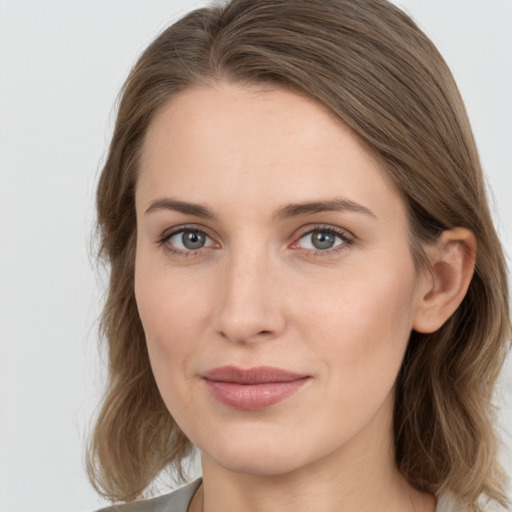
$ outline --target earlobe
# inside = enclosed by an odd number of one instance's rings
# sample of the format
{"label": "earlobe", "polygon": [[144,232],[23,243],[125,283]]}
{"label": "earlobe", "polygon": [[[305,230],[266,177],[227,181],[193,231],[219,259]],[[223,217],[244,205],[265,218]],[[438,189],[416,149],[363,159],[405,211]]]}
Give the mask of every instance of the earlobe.
{"label": "earlobe", "polygon": [[424,333],[431,333],[440,328],[456,310],[464,298],[473,277],[477,246],[475,235],[468,229],[460,227],[454,229],[443,231],[436,243],[426,249],[431,268],[430,274],[424,276],[418,290],[418,300],[413,325],[414,330]]}

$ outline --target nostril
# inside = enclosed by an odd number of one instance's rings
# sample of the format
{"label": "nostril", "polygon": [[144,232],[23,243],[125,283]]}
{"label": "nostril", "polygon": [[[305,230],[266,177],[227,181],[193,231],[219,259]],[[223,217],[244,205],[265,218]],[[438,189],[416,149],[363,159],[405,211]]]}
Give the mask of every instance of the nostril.
{"label": "nostril", "polygon": [[239,287],[234,291],[234,286],[225,291],[224,297],[217,303],[211,317],[213,330],[225,340],[244,343],[270,340],[281,334],[286,324],[281,304],[277,303],[270,303],[267,297],[259,290],[255,291],[253,286],[240,290],[240,282],[238,282]]}
{"label": "nostril", "polygon": [[[268,330],[261,330],[255,334],[256,338],[258,336],[267,336],[272,335],[272,331]],[[232,338],[232,336],[228,336],[230,335],[223,331],[220,332],[220,333],[223,338],[227,338],[228,339]],[[255,336],[251,336],[249,337],[253,337]]]}
{"label": "nostril", "polygon": [[278,330],[268,329],[261,330],[253,329],[249,326],[243,326],[243,328],[238,327],[236,328],[219,329],[218,332],[223,339],[240,343],[251,343],[259,341],[269,340],[276,336]]}

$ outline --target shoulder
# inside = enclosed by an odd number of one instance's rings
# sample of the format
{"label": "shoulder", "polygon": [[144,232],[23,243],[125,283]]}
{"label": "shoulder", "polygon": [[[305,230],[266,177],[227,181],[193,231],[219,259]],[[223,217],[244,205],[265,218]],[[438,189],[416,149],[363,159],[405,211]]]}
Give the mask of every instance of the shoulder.
{"label": "shoulder", "polygon": [[169,494],[148,500],[121,505],[115,505],[96,511],[99,512],[187,512],[188,507],[194,494],[203,480],[199,479]]}

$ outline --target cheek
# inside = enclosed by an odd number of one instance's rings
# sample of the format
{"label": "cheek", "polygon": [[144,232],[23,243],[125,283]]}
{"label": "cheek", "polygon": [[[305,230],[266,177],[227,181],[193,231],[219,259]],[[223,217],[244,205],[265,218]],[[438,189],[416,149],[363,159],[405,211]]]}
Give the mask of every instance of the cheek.
{"label": "cheek", "polygon": [[200,335],[208,324],[208,315],[204,307],[204,291],[177,276],[173,277],[171,272],[162,272],[162,268],[154,271],[155,265],[146,265],[141,257],[136,265],[135,278],[135,296],[146,339],[151,368],[162,399],[175,420],[182,429],[188,425],[186,418],[195,418],[194,401],[190,399],[194,390],[194,376],[191,371],[194,357],[204,336]]}
{"label": "cheek", "polygon": [[138,309],[144,330],[153,372],[160,387],[162,380],[168,381],[178,374],[175,370],[185,371],[187,361],[197,347],[197,343],[204,337],[200,335],[208,325],[209,317],[207,306],[207,291],[204,286],[197,286],[201,279],[189,279],[185,276],[174,273],[169,269],[165,271],[147,263],[143,254],[138,256],[135,268],[135,295]]}
{"label": "cheek", "polygon": [[405,352],[412,327],[415,297],[415,272],[412,265],[402,267],[388,266],[384,264],[376,271],[365,271],[363,280],[361,272],[345,272],[343,277],[318,289],[314,296],[303,297],[304,311],[301,329],[307,332],[312,347],[321,342],[324,358],[329,368],[329,373],[341,389],[358,389],[352,396],[361,398],[361,393],[379,393],[391,387],[399,370]]}

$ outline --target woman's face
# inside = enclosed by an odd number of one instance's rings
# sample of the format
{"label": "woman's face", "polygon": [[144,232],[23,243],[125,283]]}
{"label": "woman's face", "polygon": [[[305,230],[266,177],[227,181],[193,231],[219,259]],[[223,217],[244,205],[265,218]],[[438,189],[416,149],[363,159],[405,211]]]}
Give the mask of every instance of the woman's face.
{"label": "woman's face", "polygon": [[181,428],[211,463],[236,472],[259,474],[281,474],[351,453],[359,455],[377,444],[389,451],[394,384],[416,316],[422,287],[410,254],[406,210],[382,169],[349,130],[318,104],[291,92],[225,84],[185,91],[160,110],[150,125],[143,148],[139,181],[136,188],[137,234],[135,292],[155,378],[166,406]]}

